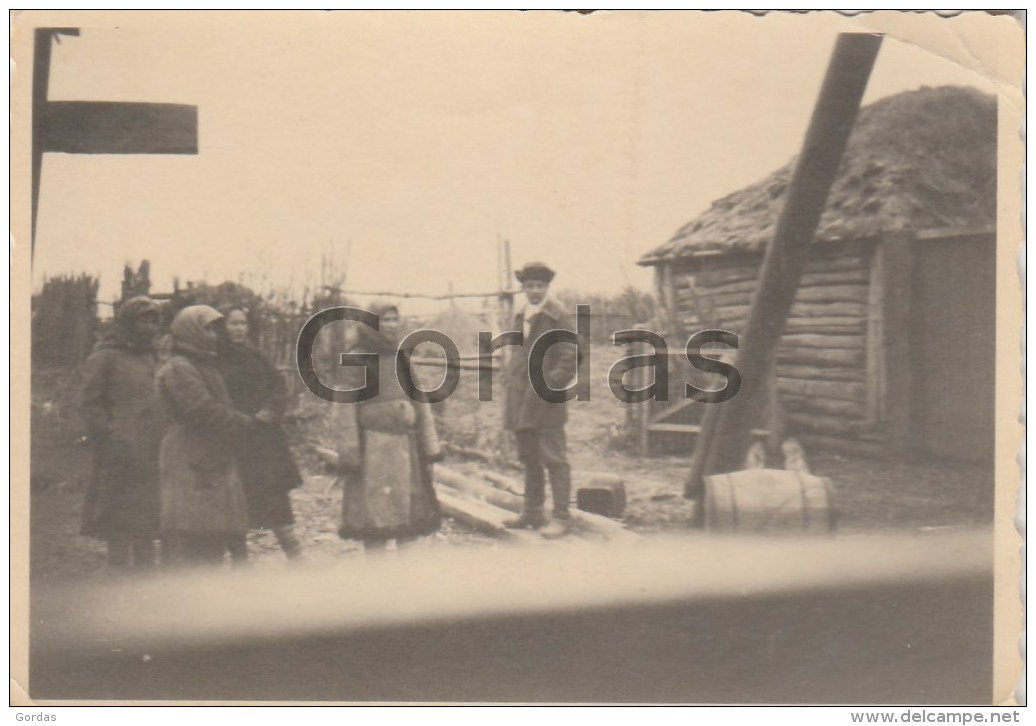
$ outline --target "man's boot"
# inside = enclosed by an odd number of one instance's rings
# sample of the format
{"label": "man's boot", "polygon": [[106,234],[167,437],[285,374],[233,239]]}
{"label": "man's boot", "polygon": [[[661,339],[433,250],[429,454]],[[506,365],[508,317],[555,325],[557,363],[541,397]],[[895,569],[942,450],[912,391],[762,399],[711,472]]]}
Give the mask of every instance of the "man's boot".
{"label": "man's boot", "polygon": [[549,468],[549,472],[553,499],[553,511],[551,523],[541,531],[543,537],[549,539],[556,539],[565,536],[570,530],[571,520],[569,511],[571,492],[571,475],[569,466],[564,462]]}
{"label": "man's boot", "polygon": [[274,533],[282,549],[289,560],[297,560],[303,558],[303,548],[294,531],[293,525],[286,525],[273,528]]}
{"label": "man's boot", "polygon": [[[250,564],[246,537],[245,535],[235,536],[229,538],[226,543],[226,549],[230,552],[231,566],[234,569],[248,568]],[[220,559],[223,559],[221,553]]]}
{"label": "man's boot", "polygon": [[[503,520],[504,527],[514,529],[538,529],[544,525],[545,521],[543,510],[546,483],[544,470],[537,455],[533,455],[528,451],[529,445],[526,441],[526,450],[522,462],[525,468],[524,477],[524,487],[523,510],[521,515]],[[523,439],[519,437],[520,449]],[[518,432],[522,434],[527,432]]]}
{"label": "man's boot", "polygon": [[567,514],[564,516],[555,515],[549,524],[541,530],[541,535],[547,539],[558,539],[568,534],[571,528],[571,517]]}
{"label": "man's boot", "polygon": [[506,528],[515,529],[538,529],[544,526],[545,520],[544,515],[541,509],[524,510],[522,514],[516,517],[506,519],[502,522]]}

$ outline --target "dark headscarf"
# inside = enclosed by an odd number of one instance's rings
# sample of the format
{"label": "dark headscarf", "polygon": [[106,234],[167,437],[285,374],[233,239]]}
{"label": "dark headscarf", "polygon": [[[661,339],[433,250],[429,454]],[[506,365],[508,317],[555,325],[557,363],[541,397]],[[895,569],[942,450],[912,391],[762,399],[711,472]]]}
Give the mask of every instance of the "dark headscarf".
{"label": "dark headscarf", "polygon": [[184,308],[177,314],[172,323],[170,329],[176,349],[207,357],[215,356],[217,352],[217,342],[208,338],[204,332],[205,328],[213,322],[224,318],[218,311],[206,305],[195,305]]}
{"label": "dark headscarf", "polygon": [[153,349],[154,341],[152,337],[144,338],[139,335],[136,325],[141,316],[148,314],[160,315],[157,304],[146,296],[136,296],[122,303],[116,311],[113,328],[106,338],[99,344],[99,348],[117,347],[143,351]]}
{"label": "dark headscarf", "polygon": [[235,343],[231,341],[228,332],[226,328],[226,324],[232,312],[237,311],[241,312],[245,315],[249,328],[251,332],[251,321],[247,311],[243,306],[231,304],[224,304],[215,309],[223,316],[224,325],[220,326],[218,348],[220,355],[243,351],[252,351],[256,350],[248,343],[247,337],[245,343]]}
{"label": "dark headscarf", "polygon": [[247,343],[236,343],[231,341],[225,324],[233,311],[247,312],[242,306],[230,304],[217,308],[224,315],[224,324],[221,328],[218,346],[217,365],[223,375],[228,392],[237,409],[251,416],[265,408],[278,416],[282,414],[287,404],[287,394],[282,376],[270,362],[262,351]]}
{"label": "dark headscarf", "polygon": [[[377,353],[395,353],[400,339],[398,332],[392,335],[388,334],[383,328],[376,330],[362,324],[357,326],[358,347]],[[371,302],[368,306],[369,311],[380,317],[391,311],[399,313],[399,306],[395,301],[385,298],[380,298]]]}

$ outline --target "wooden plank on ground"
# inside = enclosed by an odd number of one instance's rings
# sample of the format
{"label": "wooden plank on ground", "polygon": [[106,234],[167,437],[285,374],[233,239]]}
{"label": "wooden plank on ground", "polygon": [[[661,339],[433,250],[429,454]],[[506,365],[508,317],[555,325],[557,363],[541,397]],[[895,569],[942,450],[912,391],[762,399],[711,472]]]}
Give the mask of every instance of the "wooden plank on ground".
{"label": "wooden plank on ground", "polygon": [[508,511],[512,515],[521,512],[523,505],[523,498],[484,481],[480,481],[449,468],[438,464],[434,471],[435,479],[476,499]]}
{"label": "wooden plank on ground", "polygon": [[512,513],[489,504],[467,497],[461,492],[451,487],[440,485],[436,487],[437,498],[444,513],[485,533],[526,544],[539,543],[544,541],[540,536],[527,530],[511,529],[504,526],[503,521],[512,516]]}

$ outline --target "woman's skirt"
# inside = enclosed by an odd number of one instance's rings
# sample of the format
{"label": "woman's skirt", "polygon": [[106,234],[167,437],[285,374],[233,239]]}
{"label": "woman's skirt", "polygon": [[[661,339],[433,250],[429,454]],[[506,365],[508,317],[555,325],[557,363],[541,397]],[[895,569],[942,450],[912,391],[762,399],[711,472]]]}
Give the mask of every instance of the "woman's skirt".
{"label": "woman's skirt", "polygon": [[343,494],[342,523],[338,534],[345,539],[376,540],[425,535],[437,530],[441,520],[441,514],[432,483],[431,468],[420,456],[413,431],[403,433],[378,431],[365,429],[363,433],[363,464],[358,475],[343,475]]}

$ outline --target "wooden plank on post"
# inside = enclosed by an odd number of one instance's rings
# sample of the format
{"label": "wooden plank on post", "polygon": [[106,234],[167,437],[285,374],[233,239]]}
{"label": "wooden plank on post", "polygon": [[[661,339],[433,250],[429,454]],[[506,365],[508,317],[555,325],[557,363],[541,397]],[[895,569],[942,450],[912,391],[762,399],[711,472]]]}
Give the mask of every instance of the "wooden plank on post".
{"label": "wooden plank on post", "polygon": [[750,430],[754,421],[758,421],[766,404],[767,386],[774,356],[794,301],[824,207],[844,154],[882,38],[877,34],[845,33],[839,35],[800,154],[789,183],[784,204],[772,239],[767,247],[759,278],[759,286],[754,296],[736,360],[742,383],[739,395],[721,404],[711,405],[706,411],[699,443],[694,451],[684,496],[697,499],[702,490],[705,475],[734,471],[741,467],[751,440]]}
{"label": "wooden plank on post", "polygon": [[184,104],[68,101],[48,101],[44,107],[38,133],[43,133],[44,151],[79,154],[198,154],[197,122],[198,107]]}
{"label": "wooden plank on post", "polygon": [[35,31],[33,84],[32,131],[32,244],[33,255],[38,211],[43,153],[50,152],[85,154],[198,154],[198,110],[195,105],[85,101],[50,101],[48,95],[52,43],[58,35],[79,35],[79,28],[40,28]]}

